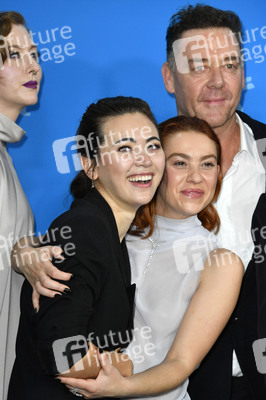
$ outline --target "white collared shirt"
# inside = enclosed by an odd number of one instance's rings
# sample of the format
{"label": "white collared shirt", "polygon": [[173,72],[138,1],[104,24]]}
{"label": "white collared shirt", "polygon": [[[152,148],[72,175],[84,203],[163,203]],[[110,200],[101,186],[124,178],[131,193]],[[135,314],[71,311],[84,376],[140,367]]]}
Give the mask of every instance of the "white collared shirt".
{"label": "white collared shirt", "polygon": [[215,206],[221,219],[221,227],[217,236],[220,243],[223,247],[229,249],[237,254],[241,259],[246,269],[251,258],[254,248],[251,232],[251,227],[252,217],[260,195],[265,192],[265,170],[259,156],[255,139],[251,128],[241,120],[237,114],[237,121],[240,127],[240,150],[235,156],[232,164],[223,179],[222,188]]}
{"label": "white collared shirt", "polygon": [[[246,269],[251,258],[254,248],[251,231],[251,227],[252,217],[260,195],[265,192],[265,170],[260,159],[253,133],[250,127],[242,121],[236,113],[237,121],[240,127],[240,147],[239,151],[235,156],[232,164],[223,179],[222,188],[215,206],[221,219],[221,225],[220,230],[217,236],[222,247],[229,249],[237,254],[241,259]],[[240,367],[234,351],[233,356],[233,376],[242,376]]]}

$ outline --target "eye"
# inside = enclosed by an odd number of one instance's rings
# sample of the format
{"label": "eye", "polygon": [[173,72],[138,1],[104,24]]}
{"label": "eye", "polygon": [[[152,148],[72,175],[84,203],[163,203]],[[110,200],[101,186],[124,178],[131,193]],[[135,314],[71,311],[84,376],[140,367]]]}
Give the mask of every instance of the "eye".
{"label": "eye", "polygon": [[227,64],[225,65],[226,69],[230,70],[235,68],[235,65],[233,64]]}
{"label": "eye", "polygon": [[234,62],[236,63],[226,63],[222,66],[228,71],[233,72],[237,71],[240,65],[240,63],[238,62]]}
{"label": "eye", "polygon": [[161,149],[161,144],[157,143],[152,143],[148,145],[147,144],[147,149],[150,151]]}
{"label": "eye", "polygon": [[191,64],[191,71],[194,73],[201,73],[207,71],[210,65],[206,62],[207,63],[200,63],[196,62]]}
{"label": "eye", "polygon": [[204,65],[200,65],[195,67],[194,68],[194,72],[200,72],[204,71],[206,67]]}
{"label": "eye", "polygon": [[185,167],[186,167],[187,164],[183,161],[182,161],[178,160],[180,161],[176,161],[172,164],[178,167],[182,167],[180,168]]}
{"label": "eye", "polygon": [[128,152],[132,151],[132,148],[128,145],[124,145],[118,148],[119,153],[120,152]]}
{"label": "eye", "polygon": [[211,168],[217,166],[212,162],[205,162],[201,165],[206,168]]}
{"label": "eye", "polygon": [[11,51],[9,57],[12,59],[16,59],[20,57],[20,53],[16,51],[16,52]]}
{"label": "eye", "polygon": [[37,61],[38,63],[39,61],[40,53],[37,51],[35,51],[31,53],[31,57]]}

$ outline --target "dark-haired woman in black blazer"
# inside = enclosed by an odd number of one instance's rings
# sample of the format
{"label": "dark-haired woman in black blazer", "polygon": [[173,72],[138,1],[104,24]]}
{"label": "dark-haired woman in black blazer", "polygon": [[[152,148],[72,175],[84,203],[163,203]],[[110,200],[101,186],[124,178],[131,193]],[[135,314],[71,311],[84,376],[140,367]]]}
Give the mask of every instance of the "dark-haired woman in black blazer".
{"label": "dark-haired woman in black blazer", "polygon": [[77,135],[78,147],[80,151],[83,170],[72,182],[71,189],[75,199],[70,210],[58,217],[51,225],[44,240],[45,244],[62,247],[65,259],[55,263],[60,269],[73,275],[69,283],[70,292],[50,298],[41,296],[39,312],[35,313],[32,304],[32,289],[28,282],[24,283],[21,296],[21,318],[17,340],[16,357],[9,388],[8,400],[26,400],[69,399],[78,394],[78,387],[70,391],[54,379],[58,373],[74,377],[95,377],[100,369],[98,362],[96,348],[109,352],[113,362],[125,376],[132,373],[131,361],[118,351],[125,348],[131,339],[132,329],[132,314],[134,295],[134,287],[130,285],[130,269],[124,237],[134,218],[137,209],[151,200],[161,179],[164,167],[164,155],[161,146],[156,123],[147,103],[139,99],[122,97],[102,99],[89,107],[83,116]]}

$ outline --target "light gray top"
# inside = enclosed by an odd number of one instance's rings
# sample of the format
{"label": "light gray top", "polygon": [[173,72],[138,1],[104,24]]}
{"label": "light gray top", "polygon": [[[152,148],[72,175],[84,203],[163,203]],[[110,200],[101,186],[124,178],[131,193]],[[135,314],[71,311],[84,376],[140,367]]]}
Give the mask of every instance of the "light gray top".
{"label": "light gray top", "polygon": [[[134,337],[127,351],[133,359],[135,374],[162,362],[170,348],[191,299],[198,286],[200,274],[209,252],[218,247],[215,236],[204,228],[196,216],[181,220],[173,219],[157,216],[155,221],[156,227],[150,240],[132,236],[127,236],[127,242],[132,270],[132,282],[136,283],[137,290],[136,295],[136,306],[134,324]],[[188,400],[189,396],[187,392],[188,380],[176,389],[155,397],[162,400]],[[153,397],[145,397],[145,399],[156,399]]]}
{"label": "light gray top", "polygon": [[15,356],[15,342],[20,312],[19,305],[20,291],[23,280],[23,277],[12,270],[10,260],[10,252],[17,239],[33,231],[33,216],[29,205],[14,168],[12,160],[6,149],[6,142],[12,143],[17,142],[22,138],[25,133],[19,126],[7,117],[0,113],[0,400],[6,400],[9,379]]}

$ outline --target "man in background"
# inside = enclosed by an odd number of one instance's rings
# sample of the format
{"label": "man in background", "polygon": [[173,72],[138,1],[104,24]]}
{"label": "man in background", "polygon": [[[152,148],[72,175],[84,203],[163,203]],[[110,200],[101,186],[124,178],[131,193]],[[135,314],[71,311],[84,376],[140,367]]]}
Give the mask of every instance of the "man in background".
{"label": "man in background", "polygon": [[[244,70],[241,55],[241,21],[235,13],[221,10],[206,5],[198,4],[182,8],[178,13],[172,16],[167,32],[167,61],[162,68],[162,73],[166,90],[175,95],[178,114],[193,116],[206,120],[214,130],[219,138],[222,149],[222,168],[223,180],[222,189],[216,204],[221,221],[221,226],[218,237],[222,247],[232,250],[242,259],[245,269],[243,284],[238,303],[232,316],[223,332],[200,366],[190,378],[189,392],[193,400],[266,399],[266,388],[262,376],[257,369],[252,347],[253,342],[259,338],[257,327],[259,323],[261,337],[265,337],[263,323],[264,318],[258,318],[257,303],[257,289],[259,294],[266,290],[266,281],[264,286],[258,274],[262,269],[258,270],[254,242],[255,238],[251,231],[253,215],[257,216],[256,209],[261,194],[265,192],[265,172],[257,146],[266,136],[266,125],[254,120],[244,113],[236,111],[244,85]],[[253,225],[253,233],[259,231],[261,220],[255,217]],[[263,195],[260,201],[260,210],[264,209],[266,214],[266,202]]]}

